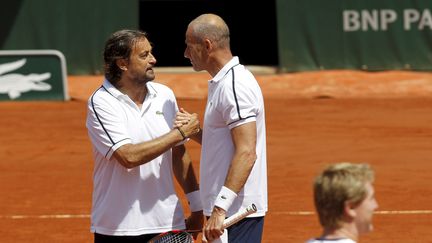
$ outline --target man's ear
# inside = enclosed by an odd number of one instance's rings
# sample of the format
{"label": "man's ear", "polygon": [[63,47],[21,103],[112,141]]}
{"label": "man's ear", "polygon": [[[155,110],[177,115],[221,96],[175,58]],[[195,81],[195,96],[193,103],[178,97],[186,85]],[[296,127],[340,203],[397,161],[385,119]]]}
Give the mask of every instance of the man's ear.
{"label": "man's ear", "polygon": [[128,63],[126,59],[117,59],[116,62],[116,64],[119,68],[120,69],[123,71],[126,71],[127,69],[127,65]]}
{"label": "man's ear", "polygon": [[356,208],[354,204],[348,201],[345,201],[344,206],[344,213],[347,217],[351,218],[355,218],[356,214],[355,208]]}
{"label": "man's ear", "polygon": [[205,47],[208,53],[212,48],[213,50],[213,44],[211,40],[206,38],[204,41]]}

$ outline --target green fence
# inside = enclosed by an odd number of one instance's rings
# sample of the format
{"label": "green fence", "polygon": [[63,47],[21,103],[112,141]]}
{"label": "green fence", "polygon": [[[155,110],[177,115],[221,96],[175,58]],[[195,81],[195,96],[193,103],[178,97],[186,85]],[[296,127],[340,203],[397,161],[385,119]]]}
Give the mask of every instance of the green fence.
{"label": "green fence", "polygon": [[432,70],[432,2],[428,0],[414,0],[410,1],[402,0],[319,0],[277,0],[279,63],[281,71],[294,71],[328,69],[352,69],[375,70],[403,69],[412,70]]}
{"label": "green fence", "polygon": [[70,74],[99,74],[102,70],[102,54],[104,42],[111,33],[122,28],[138,28],[138,0],[72,0],[11,0],[3,2],[0,11],[0,49],[5,50],[38,49],[55,49],[61,51],[66,57]]}
{"label": "green fence", "polygon": [[[279,64],[279,69],[283,72],[326,69],[346,69],[385,70],[398,69],[432,71],[432,0],[276,0],[277,32]],[[61,51],[66,57],[69,74],[99,74],[102,70],[102,57],[103,45],[110,33],[123,28],[139,28],[139,0],[76,0],[72,1],[62,0],[14,0],[3,3],[0,9],[0,49],[5,50],[36,49],[55,49]],[[160,31],[169,38],[170,30],[163,27]],[[152,25],[157,25],[160,19],[150,19]],[[150,11],[160,11],[162,20],[164,9],[151,9]],[[257,33],[242,33],[243,36],[255,36]],[[237,21],[247,23],[247,19],[239,17]],[[184,49],[184,43],[172,43],[180,47]],[[244,41],[251,41],[246,37]],[[167,5],[171,1],[165,1]]]}

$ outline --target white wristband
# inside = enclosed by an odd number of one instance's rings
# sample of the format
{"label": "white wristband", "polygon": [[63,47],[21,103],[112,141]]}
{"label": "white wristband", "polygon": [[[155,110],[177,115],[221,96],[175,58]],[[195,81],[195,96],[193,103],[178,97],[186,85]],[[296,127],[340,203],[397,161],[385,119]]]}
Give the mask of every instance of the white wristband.
{"label": "white wristband", "polygon": [[195,212],[203,210],[203,208],[200,195],[200,191],[198,190],[186,194],[186,196],[188,200],[189,204],[189,209],[190,207],[191,212]]}
{"label": "white wristband", "polygon": [[215,202],[215,206],[217,206],[225,210],[226,212],[230,208],[234,200],[236,199],[237,195],[235,192],[224,186],[223,186],[217,197]]}

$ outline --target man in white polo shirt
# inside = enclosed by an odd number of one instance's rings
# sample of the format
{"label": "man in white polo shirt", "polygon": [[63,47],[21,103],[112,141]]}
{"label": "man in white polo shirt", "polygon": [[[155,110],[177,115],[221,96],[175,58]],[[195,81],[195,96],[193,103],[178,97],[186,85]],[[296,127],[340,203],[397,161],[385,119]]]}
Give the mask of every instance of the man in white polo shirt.
{"label": "man in white polo shirt", "polygon": [[[145,242],[159,233],[175,229],[193,228],[200,229],[204,220],[198,192],[199,188],[190,159],[182,142],[200,130],[196,114],[192,115],[189,123],[181,128],[173,128],[173,121],[178,110],[176,100],[172,90],[162,84],[151,82],[155,77],[153,67],[157,62],[152,53],[152,47],[144,32],[131,30],[122,30],[112,34],[105,44],[104,56],[105,66],[105,80],[100,88],[95,91],[88,101],[88,111],[86,124],[93,147],[94,161],[92,216],[91,214],[91,231],[95,234],[94,243],[119,242]],[[189,199],[191,215],[185,223],[183,210],[175,191],[172,171]]]}
{"label": "man in white polo shirt", "polygon": [[[228,241],[254,243],[261,242],[265,214],[267,210],[267,176],[266,153],[266,136],[264,102],[260,87],[254,77],[239,61],[238,57],[233,56],[230,49],[229,29],[223,19],[213,14],[203,14],[192,21],[188,26],[186,33],[186,49],[184,54],[191,62],[195,71],[206,70],[212,77],[208,84],[208,97],[204,120],[203,132],[191,138],[202,144],[200,171],[200,177],[201,197],[203,202],[204,214],[209,217],[204,228],[203,242],[212,241],[219,238],[224,232],[222,225],[224,219],[253,203],[257,206],[258,212],[228,228]],[[176,126],[181,127],[189,122],[190,114],[182,108],[176,119]]]}

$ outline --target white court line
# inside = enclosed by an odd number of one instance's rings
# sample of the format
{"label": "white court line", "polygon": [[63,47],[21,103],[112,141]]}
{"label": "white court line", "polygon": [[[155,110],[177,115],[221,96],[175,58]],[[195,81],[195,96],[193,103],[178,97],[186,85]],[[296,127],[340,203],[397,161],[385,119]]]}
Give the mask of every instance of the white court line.
{"label": "white court line", "polygon": [[[90,214],[55,214],[53,215],[0,215],[0,219],[71,219],[86,218],[90,218]],[[394,210],[392,211],[376,211],[375,214],[388,215],[425,215],[432,214],[432,210]],[[303,216],[314,215],[316,212],[308,211],[289,211],[275,212],[271,211],[267,214],[284,215],[290,215]]]}
{"label": "white court line", "polygon": [[[374,214],[391,215],[397,215],[422,214],[432,214],[432,210],[395,210],[391,211],[375,211]],[[269,214],[284,215],[297,215],[302,216],[313,215],[316,213],[314,212],[310,211],[306,211],[286,212],[274,212],[270,211]]]}
{"label": "white court line", "polygon": [[404,210],[400,211],[376,211],[375,214],[407,214],[432,214],[432,210]]}
{"label": "white court line", "polygon": [[0,215],[0,219],[67,219],[86,218],[90,218],[90,215],[86,214],[71,215],[69,214],[59,214],[55,215]]}

